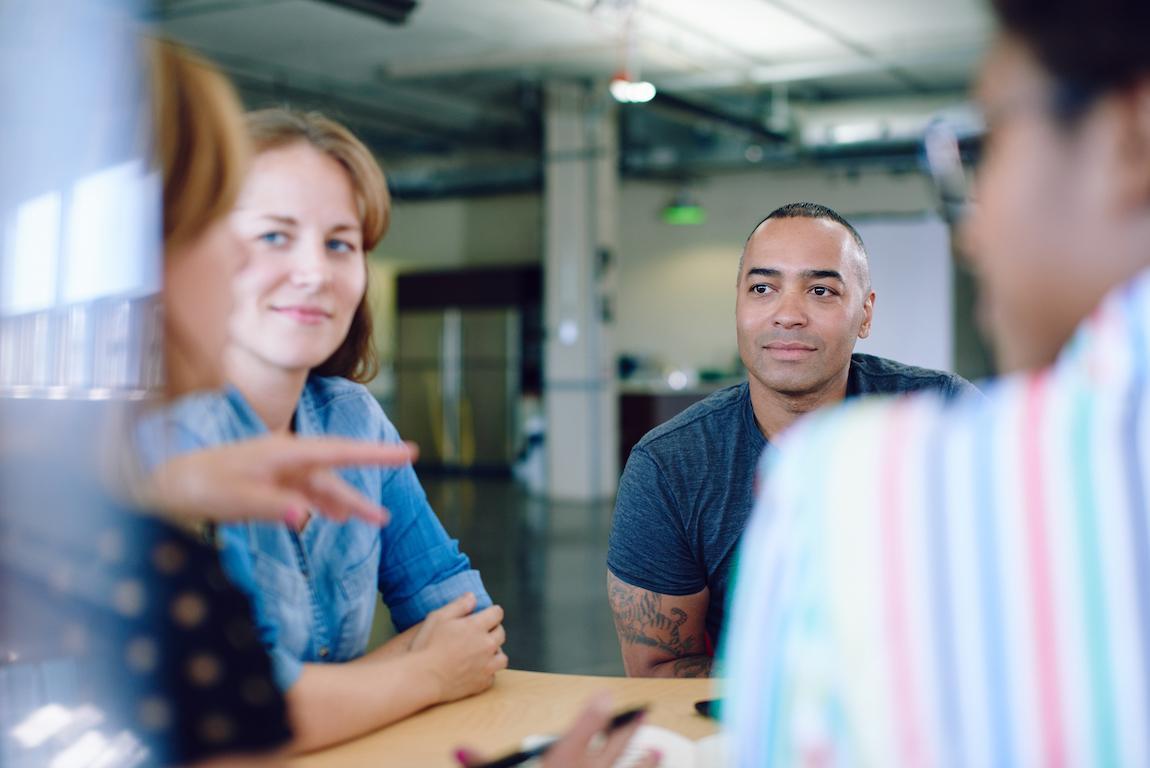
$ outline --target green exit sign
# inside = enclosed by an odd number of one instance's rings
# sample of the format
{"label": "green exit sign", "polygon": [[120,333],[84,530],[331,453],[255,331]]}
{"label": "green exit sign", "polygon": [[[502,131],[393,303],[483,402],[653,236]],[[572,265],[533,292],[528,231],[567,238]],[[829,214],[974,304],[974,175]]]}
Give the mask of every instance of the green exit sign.
{"label": "green exit sign", "polygon": [[691,225],[699,225],[704,223],[706,219],[706,212],[701,206],[695,205],[670,205],[663,209],[662,218],[665,223],[682,226]]}

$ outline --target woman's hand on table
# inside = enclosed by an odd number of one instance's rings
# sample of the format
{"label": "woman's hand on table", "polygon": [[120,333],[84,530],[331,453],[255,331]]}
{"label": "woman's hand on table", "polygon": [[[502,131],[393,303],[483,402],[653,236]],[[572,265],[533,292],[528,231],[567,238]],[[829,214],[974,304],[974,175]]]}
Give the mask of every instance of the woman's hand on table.
{"label": "woman's hand on table", "polygon": [[271,435],[235,443],[213,447],[176,457],[159,466],[146,484],[144,503],[172,517],[193,520],[227,521],[244,520],[282,520],[295,527],[303,526],[310,509],[336,520],[360,519],[379,526],[388,523],[388,512],[358,492],[336,474],[335,469],[347,466],[402,466],[413,462],[419,452],[413,444],[388,444],[336,438],[300,438],[287,435]]}
{"label": "woman's hand on table", "polygon": [[[541,757],[544,768],[611,768],[624,753],[629,743],[642,723],[642,716],[607,734],[601,742],[595,738],[607,729],[613,714],[610,694],[604,693],[597,695],[590,700],[565,734]],[[464,748],[456,752],[457,759],[463,768],[473,768],[493,759]],[[629,764],[636,768],[653,768],[660,763],[661,755],[656,752],[649,752],[638,762]]]}
{"label": "woman's hand on table", "polygon": [[481,692],[493,685],[495,673],[507,668],[508,658],[501,650],[507,636],[502,626],[503,610],[498,606],[492,606],[473,614],[477,600],[473,593],[467,593],[446,606],[430,613],[419,627],[411,642],[412,661],[417,659],[436,684],[440,702],[452,701]]}

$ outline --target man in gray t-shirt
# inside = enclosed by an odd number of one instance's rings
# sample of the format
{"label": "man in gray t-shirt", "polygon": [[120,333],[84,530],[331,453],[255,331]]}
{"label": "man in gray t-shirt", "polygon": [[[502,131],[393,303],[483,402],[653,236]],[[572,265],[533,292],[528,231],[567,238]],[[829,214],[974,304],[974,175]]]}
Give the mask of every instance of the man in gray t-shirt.
{"label": "man in gray t-shirt", "polygon": [[769,442],[805,413],[859,394],[896,394],[932,388],[948,398],[975,389],[958,376],[853,353],[855,342],[869,335],[874,306],[865,247],[852,225],[826,206],[798,202],[773,211],[751,232],[740,259],[736,313],[739,353],[748,372],[748,381],[719,391],[647,434],[633,449],[620,482],[608,555],[608,590],[627,673],[632,676],[702,676],[710,674],[713,653],[722,625],[732,559],[754,501],[753,477],[758,458]]}

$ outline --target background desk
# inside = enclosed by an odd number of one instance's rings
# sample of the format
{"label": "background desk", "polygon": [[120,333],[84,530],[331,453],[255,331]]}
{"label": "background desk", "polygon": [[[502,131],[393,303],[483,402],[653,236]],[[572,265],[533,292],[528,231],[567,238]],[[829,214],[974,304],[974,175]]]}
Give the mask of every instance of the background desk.
{"label": "background desk", "polygon": [[463,744],[493,756],[517,747],[524,737],[535,734],[558,733],[565,730],[590,696],[600,690],[611,690],[616,709],[638,704],[649,704],[647,723],[664,727],[696,740],[717,732],[717,724],[694,713],[693,702],[714,696],[713,680],[645,679],[564,675],[508,670],[499,674],[493,687],[482,695],[429,709],[406,720],[356,740],[293,760],[291,768],[425,768],[457,766],[452,753]]}

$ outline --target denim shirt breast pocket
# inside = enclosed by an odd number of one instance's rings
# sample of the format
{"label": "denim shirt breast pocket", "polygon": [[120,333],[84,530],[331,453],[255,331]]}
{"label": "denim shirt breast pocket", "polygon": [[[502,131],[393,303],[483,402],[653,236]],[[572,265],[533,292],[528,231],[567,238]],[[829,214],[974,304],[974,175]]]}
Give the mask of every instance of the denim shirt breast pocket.
{"label": "denim shirt breast pocket", "polygon": [[254,581],[259,591],[258,599],[262,604],[262,617],[277,628],[276,644],[295,658],[304,659],[307,650],[311,633],[310,620],[311,614],[309,588],[302,572],[296,566],[283,563],[273,555],[256,550],[252,552],[252,561]]}
{"label": "denim shirt breast pocket", "polygon": [[370,547],[366,555],[356,560],[338,580],[340,596],[344,603],[338,637],[337,659],[347,660],[361,656],[366,649],[370,635],[377,601],[379,564],[381,548],[379,536],[372,536]]}

